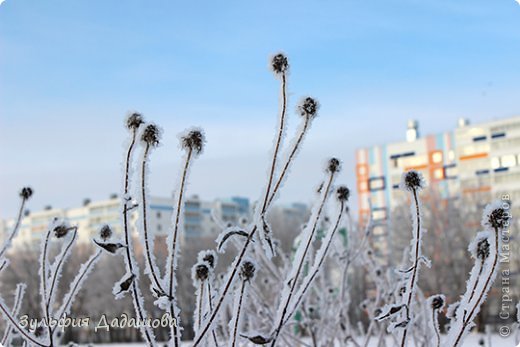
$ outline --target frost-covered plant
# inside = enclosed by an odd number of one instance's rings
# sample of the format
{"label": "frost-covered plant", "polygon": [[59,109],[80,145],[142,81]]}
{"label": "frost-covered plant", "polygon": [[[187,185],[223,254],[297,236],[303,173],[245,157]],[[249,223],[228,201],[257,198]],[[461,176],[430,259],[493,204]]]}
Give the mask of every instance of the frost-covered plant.
{"label": "frost-covered plant", "polygon": [[381,314],[375,319],[380,320],[388,318],[393,318],[394,322],[389,326],[389,330],[392,331],[397,328],[402,329],[400,345],[402,347],[406,346],[409,329],[414,323],[413,310],[413,306],[417,291],[417,286],[420,267],[422,263],[428,264],[421,252],[422,242],[422,236],[425,231],[422,226],[421,221],[422,214],[420,201],[418,195],[426,186],[425,180],[420,172],[411,169],[410,171],[403,173],[400,185],[401,189],[410,194],[411,198],[411,203],[410,207],[412,216],[413,223],[412,238],[410,246],[410,261],[413,265],[405,270],[399,271],[404,275],[403,284],[401,288],[402,300],[383,309]]}
{"label": "frost-covered plant", "polygon": [[255,275],[256,270],[256,266],[254,261],[250,259],[246,259],[241,265],[239,274],[240,282],[237,289],[235,291],[235,296],[233,308],[233,314],[229,324],[230,332],[230,339],[228,345],[229,347],[233,347],[237,346],[238,335],[241,328],[243,307],[243,304],[248,294],[247,290],[248,284],[250,284],[253,279]]}
{"label": "frost-covered plant", "polygon": [[148,274],[154,292],[160,295],[166,294],[160,277],[160,273],[157,267],[153,252],[154,248],[154,238],[149,235],[147,216],[148,215],[147,206],[147,183],[146,179],[148,166],[147,166],[149,154],[151,150],[159,145],[161,136],[160,128],[154,124],[147,124],[141,136],[141,141],[143,145],[143,152],[141,160],[141,181],[140,190],[141,196],[141,212],[142,216],[141,220],[142,224],[141,227],[142,233],[140,233],[143,240],[145,251],[145,265],[146,263],[145,273]]}
{"label": "frost-covered plant", "polygon": [[[269,167],[266,186],[253,217],[253,222],[246,230],[234,228],[233,230],[224,230],[218,241],[225,240],[232,236],[242,236],[244,241],[224,280],[212,311],[196,336],[193,343],[193,347],[201,345],[207,333],[212,330],[212,326],[217,323],[218,317],[224,308],[227,295],[233,287],[239,269],[247,254],[252,251],[250,246],[256,238],[262,246],[265,254],[259,255],[260,251],[255,253],[260,259],[271,258],[275,252],[271,229],[266,220],[266,215],[277,195],[303,142],[312,121],[316,116],[318,108],[318,102],[312,98],[307,98],[300,104],[299,113],[303,118],[303,122],[290,146],[287,154],[282,162],[280,167],[279,156],[286,128],[287,98],[287,85],[286,81],[289,65],[287,57],[281,53],[274,56],[271,61],[271,68],[276,77],[280,78],[281,86],[281,101],[279,122],[274,143],[271,162]],[[252,342],[257,341],[268,341],[269,339],[261,335],[249,337]],[[261,264],[267,264],[264,260]]]}
{"label": "frost-covered plant", "polygon": [[[118,249],[124,249],[123,256],[127,273],[114,285],[113,293],[117,299],[121,298],[130,290],[133,302],[134,310],[139,321],[142,322],[148,317],[144,305],[144,300],[140,289],[137,283],[140,275],[139,270],[134,251],[130,228],[130,212],[135,206],[130,194],[132,160],[139,134],[139,130],[145,122],[142,115],[138,113],[131,113],[126,120],[126,126],[129,132],[129,138],[127,143],[123,165],[123,173],[122,204],[121,209],[124,242],[118,245],[115,243],[111,243],[102,247],[110,253],[116,253]],[[152,328],[145,324],[139,324],[144,340],[151,346],[155,345],[155,339]]]}
{"label": "frost-covered plant", "polygon": [[[78,227],[69,225],[67,221],[54,219],[50,224],[41,242],[39,274],[40,280],[40,304],[43,316],[42,322],[32,331],[28,331],[17,317],[21,306],[26,287],[25,283],[19,283],[16,290],[15,301],[12,311],[5,305],[4,301],[0,298],[0,309],[8,324],[1,342],[6,345],[10,343],[13,331],[16,331],[26,344],[44,347],[53,347],[59,345],[62,335],[58,328],[57,322],[68,314],[76,296],[101,254],[101,250],[94,253],[86,262],[82,264],[68,291],[62,299],[60,306],[56,305],[56,297],[63,269],[72,252],[73,246],[77,238]],[[3,256],[17,233],[21,220],[21,213],[26,200],[32,195],[32,188],[23,188],[20,194],[22,198],[22,206],[13,230],[2,249]],[[59,243],[61,248],[58,254],[51,260],[49,256],[49,248],[53,242]],[[7,264],[4,260],[3,264]]]}
{"label": "frost-covered plant", "polygon": [[412,314],[412,308],[413,300],[415,296],[421,262],[425,259],[422,254],[421,250],[422,242],[422,236],[425,231],[422,227],[421,222],[421,214],[422,216],[420,201],[418,197],[419,192],[423,190],[426,184],[424,179],[421,173],[415,170],[411,170],[403,174],[400,187],[411,194],[412,199],[411,210],[413,221],[413,237],[411,242],[410,259],[413,265],[405,273],[412,273],[408,282],[407,281],[403,304],[405,308],[405,314],[402,315],[402,320],[395,325],[395,327],[404,328],[401,340],[401,347],[405,347],[409,325],[413,319]]}
{"label": "frost-covered plant", "polygon": [[[296,287],[299,283],[300,278],[305,262],[318,228],[318,223],[321,217],[335,179],[340,170],[340,163],[338,159],[332,158],[327,163],[326,169],[327,177],[324,185],[321,189],[320,195],[311,215],[310,221],[307,225],[302,234],[300,245],[296,251],[291,269],[287,276],[286,281],[280,299],[278,311],[272,336],[271,346],[275,346],[279,335],[283,327],[294,311],[291,306],[296,307],[301,299],[298,297]],[[345,201],[348,197],[348,189],[345,194],[338,192],[338,196],[341,206],[338,216],[338,222],[335,226],[336,229],[343,214]],[[301,288],[300,297],[304,295],[307,289],[305,283]],[[323,257],[328,247],[322,249]],[[310,282],[315,277],[311,276],[306,282]],[[319,261],[315,268],[316,273],[319,268]],[[333,236],[334,229],[328,234]],[[324,242],[325,246],[328,243]]]}
{"label": "frost-covered plant", "polygon": [[9,235],[2,246],[0,250],[0,273],[7,265],[7,259],[5,259],[5,255],[8,249],[11,245],[12,241],[16,236],[20,227],[21,222],[24,210],[26,203],[30,198],[33,194],[33,191],[31,187],[25,187],[20,190],[19,195],[21,199],[20,206],[17,215],[15,224]]}
{"label": "frost-covered plant", "polygon": [[[11,313],[13,317],[17,317],[20,309],[25,292],[26,288],[26,284],[22,283],[18,283],[16,289],[14,303]],[[11,335],[13,331],[13,323],[8,322],[3,336],[0,341],[0,345],[6,346],[10,344],[12,336]]]}
{"label": "frost-covered plant", "polygon": [[430,324],[434,333],[434,346],[440,347],[441,340],[439,323],[438,318],[439,312],[443,311],[446,301],[445,295],[435,295],[427,298],[427,304],[429,315],[428,319],[431,320]]}
{"label": "frost-covered plant", "polygon": [[447,338],[447,346],[456,347],[462,344],[463,339],[474,325],[474,321],[492,286],[498,272],[499,266],[499,260],[501,245],[501,233],[509,226],[511,215],[509,211],[510,207],[508,202],[497,201],[497,202],[487,205],[483,212],[482,223],[484,231],[480,232],[469,246],[469,250],[475,262],[467,282],[467,288],[458,305]]}

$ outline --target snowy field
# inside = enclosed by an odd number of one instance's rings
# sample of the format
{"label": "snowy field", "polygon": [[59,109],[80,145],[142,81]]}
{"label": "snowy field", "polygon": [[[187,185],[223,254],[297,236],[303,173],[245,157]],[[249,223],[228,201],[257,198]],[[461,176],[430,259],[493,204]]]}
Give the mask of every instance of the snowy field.
{"label": "snowy field", "polygon": [[[486,343],[485,347],[518,347],[514,343],[514,339],[511,335],[509,338],[503,338],[498,335],[494,335],[491,342],[491,346]],[[464,344],[461,346],[466,347],[479,347],[479,340],[482,338],[486,339],[485,336],[473,334],[467,337]],[[97,347],[141,347],[146,345],[140,344],[131,343],[133,344],[112,344],[94,345]],[[376,345],[377,341],[374,339],[369,343],[368,347],[377,347]],[[182,347],[188,347],[192,345],[187,342],[182,344]],[[290,347],[307,347],[304,345],[296,344]],[[259,346],[252,344],[239,345],[243,347],[248,346]],[[386,346],[391,347],[393,346],[390,343]],[[411,344],[407,347],[416,347]],[[353,344],[348,345],[353,347]],[[342,346],[336,346],[339,347],[344,347]]]}

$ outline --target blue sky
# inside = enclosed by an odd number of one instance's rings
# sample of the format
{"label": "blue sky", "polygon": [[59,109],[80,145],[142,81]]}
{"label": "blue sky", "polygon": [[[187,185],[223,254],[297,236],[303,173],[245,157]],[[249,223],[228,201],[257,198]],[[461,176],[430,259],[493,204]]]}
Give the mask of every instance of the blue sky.
{"label": "blue sky", "polygon": [[[176,134],[192,124],[204,127],[208,138],[208,148],[194,168],[190,192],[209,198],[233,195],[258,196],[262,185],[276,122],[278,83],[268,71],[268,55],[283,49],[291,61],[290,89],[292,110],[300,95],[315,95],[323,105],[281,199],[308,201],[320,179],[321,164],[331,154],[343,158],[345,169],[341,180],[354,187],[354,150],[359,147],[403,139],[407,118],[419,119],[423,134],[451,129],[461,115],[477,122],[520,114],[520,5],[513,0],[443,0],[209,1],[187,2],[159,1],[44,1],[6,0],[0,7],[0,212],[0,217],[13,216],[18,202],[13,199],[19,187],[30,183],[37,192],[29,208],[36,210],[47,204],[59,207],[77,206],[85,196],[97,200],[119,190],[119,168],[125,132],[121,125],[126,112],[136,109],[165,129],[164,145],[153,154],[151,191],[156,195],[171,194],[178,171],[179,157]],[[291,114],[289,137],[298,123],[297,115]]]}

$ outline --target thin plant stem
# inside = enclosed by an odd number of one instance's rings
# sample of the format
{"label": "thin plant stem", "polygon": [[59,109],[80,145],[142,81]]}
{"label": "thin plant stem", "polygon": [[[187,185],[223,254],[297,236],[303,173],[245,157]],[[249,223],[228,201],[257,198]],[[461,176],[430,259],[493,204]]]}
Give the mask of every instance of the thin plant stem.
{"label": "thin plant stem", "polygon": [[[187,152],[185,163],[180,184],[180,189],[177,204],[177,209],[173,229],[172,244],[170,250],[171,254],[169,268],[169,299],[173,301],[175,260],[177,248],[177,242],[180,219],[187,176],[188,170],[191,160],[193,149],[189,148]],[[178,330],[175,323],[171,328],[171,333],[174,344],[175,347],[179,347],[178,334]],[[175,311],[175,306],[172,302],[170,305],[170,314],[172,319],[176,319],[177,315]]]}
{"label": "thin plant stem", "polygon": [[434,330],[436,335],[436,347],[440,347],[440,333],[438,323],[438,315],[436,315],[436,311],[434,308],[432,311],[432,322],[434,326]]}
{"label": "thin plant stem", "polygon": [[235,347],[238,333],[239,322],[244,293],[246,284],[247,281],[242,281],[241,285],[240,294],[238,299],[238,303],[237,312],[235,312],[236,317],[235,319],[232,336],[231,347]]}
{"label": "thin plant stem", "polygon": [[[211,281],[208,280],[207,283],[208,302],[210,311],[210,314],[213,310],[213,301],[211,293]],[[212,329],[212,334],[214,342],[215,347],[219,347],[218,342],[215,330]]]}
{"label": "thin plant stem", "polygon": [[50,319],[49,306],[46,304],[50,296],[47,291],[47,270],[48,246],[52,229],[49,229],[46,235],[44,242],[43,249],[41,257],[41,276],[42,296],[41,300],[43,312],[45,318],[47,322],[47,327],[49,334],[49,346],[53,346],[53,340],[52,329],[49,323]]}
{"label": "thin plant stem", "polygon": [[[79,285],[82,281],[82,280],[90,270],[91,267],[95,264],[102,253],[102,250],[100,249],[88,260],[85,267],[84,266],[84,271],[79,274],[78,280],[77,280],[67,296],[67,300],[63,303],[59,315],[55,318],[59,319],[63,317],[65,313],[68,309],[71,304],[72,299],[76,294],[79,289],[80,285]],[[57,327],[57,325],[53,327],[53,332]]]}
{"label": "thin plant stem", "polygon": [[295,303],[292,307],[291,312],[287,316],[284,324],[286,324],[290,318],[294,313],[301,302],[307,291],[310,287],[315,278],[319,272],[319,268],[320,269],[324,262],[329,249],[332,243],[333,237],[338,229],[343,216],[344,208],[344,203],[342,200],[340,203],[340,211],[337,218],[333,228],[331,232],[332,234],[330,238],[325,246],[325,250],[322,257],[317,260],[317,265],[315,271],[309,276],[307,281],[303,285],[301,293],[296,299]]}
{"label": "thin plant stem", "polygon": [[46,344],[41,342],[33,336],[18,324],[17,320],[13,317],[9,311],[4,305],[2,301],[0,299],[0,309],[3,313],[5,317],[9,320],[11,325],[24,337],[24,340],[27,340],[36,345],[40,347],[48,347],[51,345],[47,343]]}
{"label": "thin plant stem", "polygon": [[55,271],[54,271],[49,291],[49,294],[46,303],[46,308],[49,313],[50,310],[50,302],[54,292],[56,284],[58,280],[58,274],[60,270],[64,263],[65,257],[65,256],[69,251],[73,245],[77,235],[77,227],[73,227],[73,235],[66,247],[66,249],[63,254],[63,258],[62,256],[58,261]]}
{"label": "thin plant stem", "polygon": [[[125,164],[125,171],[123,205],[123,226],[126,249],[125,253],[128,266],[128,271],[136,276],[138,275],[138,271],[134,271],[134,267],[132,255],[132,251],[128,219],[128,207],[126,199],[128,194],[130,181],[129,176],[130,165],[132,154],[136,141],[137,129],[132,129],[132,138],[127,150]],[[139,300],[140,292],[136,284],[137,279],[134,279],[131,286],[133,299],[136,313],[141,321],[145,318],[144,316],[143,309]],[[145,339],[150,347],[154,345],[152,337],[147,328],[145,326],[142,330]]]}
{"label": "thin plant stem", "polygon": [[158,271],[152,259],[152,254],[153,250],[151,250],[149,239],[147,217],[146,175],[146,167],[150,146],[147,142],[144,152],[141,168],[141,189],[142,211],[143,229],[145,245],[145,253],[150,273],[149,274],[150,281],[155,284],[155,285],[160,292],[165,293],[159,279],[159,275],[155,272]]}
{"label": "thin plant stem", "polygon": [[495,249],[494,258],[491,270],[482,289],[476,302],[469,314],[465,319],[463,317],[463,323],[456,340],[452,347],[457,347],[460,342],[465,331],[468,325],[474,318],[473,316],[476,310],[481,304],[484,299],[484,297],[488,290],[488,287],[490,283],[496,269],[498,263],[499,253],[499,238],[498,231],[495,227]]}
{"label": "thin plant stem", "polygon": [[276,163],[278,158],[278,154],[281,144],[285,127],[286,105],[287,101],[286,84],[286,75],[285,71],[282,75],[282,81],[281,85],[282,95],[282,103],[278,133],[273,155],[272,160],[270,172],[264,200],[261,212],[263,214],[266,210],[268,202],[270,195],[271,188],[274,177],[276,167]]}
{"label": "thin plant stem", "polygon": [[212,312],[210,317],[201,330],[201,332],[195,338],[193,343],[193,347],[195,347],[199,345],[203,339],[205,334],[208,332],[211,325],[216,318],[225,300],[226,295],[230,289],[232,285],[234,277],[238,271],[239,265],[243,259],[253,239],[254,235],[258,228],[255,225],[247,238],[245,242],[243,247],[238,256],[235,264],[232,269],[228,279],[223,289],[215,306],[215,308]]}
{"label": "thin plant stem", "polygon": [[15,225],[9,236],[5,242],[4,243],[3,247],[0,251],[0,259],[2,259],[7,250],[8,249],[17,233],[21,223],[23,212],[27,199],[22,197],[22,201],[19,208],[16,220]]}
{"label": "thin plant stem", "polygon": [[204,282],[206,281],[202,281],[201,280],[199,289],[200,291],[198,300],[197,311],[198,309],[197,325],[197,329],[200,329],[202,318],[202,311],[204,291]]}
{"label": "thin plant stem", "polygon": [[[415,203],[416,211],[416,215],[415,217],[417,222],[416,231],[416,241],[415,248],[414,263],[412,271],[412,274],[408,296],[406,303],[406,318],[410,323],[411,317],[410,313],[411,309],[411,304],[416,283],[417,273],[419,260],[420,242],[420,238],[421,222],[419,204],[417,190],[414,188],[412,192]],[[408,323],[404,330],[400,345],[403,347],[406,345],[407,334],[409,325]]]}
{"label": "thin plant stem", "polygon": [[[230,275],[221,293],[213,311],[210,317],[198,335],[194,340],[193,347],[197,347],[201,342],[205,334],[208,332],[211,325],[217,316],[221,308],[227,294],[231,287],[239,267],[253,239],[258,227],[255,224],[252,229],[241,250],[234,265]],[[266,208],[269,206],[268,201],[270,197],[270,189],[274,175],[279,148],[283,134],[284,122],[286,110],[286,104],[287,100],[286,93],[286,76],[284,72],[282,76],[282,108],[280,116],[280,126],[274,152],[267,186],[262,209],[259,214],[261,215],[265,214]],[[290,156],[287,161],[290,163],[294,158],[294,156]],[[280,184],[276,184],[279,187],[273,190],[273,196],[279,188]],[[288,168],[289,163],[284,166]]]}
{"label": "thin plant stem", "polygon": [[8,260],[4,259],[0,261],[0,274],[4,268],[5,268],[7,264],[7,261]]}
{"label": "thin plant stem", "polygon": [[306,240],[306,243],[302,258],[299,264],[294,278],[291,278],[291,286],[289,294],[286,299],[283,308],[282,313],[275,329],[273,339],[271,343],[271,347],[275,347],[277,339],[284,324],[286,315],[288,313],[289,305],[294,294],[295,289],[305,261],[305,258],[310,248],[317,226],[319,220],[326,201],[328,197],[330,190],[334,177],[334,172],[331,172],[329,179],[326,185],[324,194],[314,221],[313,222],[311,232],[308,240]]}
{"label": "thin plant stem", "polygon": [[[469,299],[468,300],[468,305],[470,304],[476,292],[476,289],[478,285],[480,282],[481,276],[483,271],[484,259],[482,259],[480,266],[479,272],[475,282],[473,286],[471,294]],[[465,310],[463,319],[465,320],[466,318],[467,310],[466,312]]]}
{"label": "thin plant stem", "polygon": [[292,148],[288,158],[282,170],[278,179],[273,188],[272,193],[267,202],[267,207],[269,207],[273,201],[276,194],[280,187],[282,182],[289,170],[288,170],[290,166],[294,159],[298,149],[303,141],[305,135],[310,121],[310,117],[305,117],[304,124],[302,129],[299,133],[298,137]]}
{"label": "thin plant stem", "polygon": [[[22,293],[23,293],[25,289],[25,285],[23,284],[18,284],[17,287],[15,297],[16,298],[15,303],[14,303],[12,312],[15,317],[18,313],[23,299]],[[12,330],[11,324],[7,322],[7,326],[3,337],[1,341],[0,345],[6,345],[9,340],[10,335]]]}

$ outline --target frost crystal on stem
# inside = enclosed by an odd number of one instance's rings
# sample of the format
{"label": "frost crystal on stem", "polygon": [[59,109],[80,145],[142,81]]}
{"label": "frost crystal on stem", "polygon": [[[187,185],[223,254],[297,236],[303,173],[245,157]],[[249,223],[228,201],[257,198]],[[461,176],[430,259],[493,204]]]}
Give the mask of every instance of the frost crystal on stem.
{"label": "frost crystal on stem", "polygon": [[412,263],[411,274],[410,278],[406,286],[404,297],[405,301],[403,303],[406,309],[405,313],[401,322],[397,322],[396,327],[404,327],[400,345],[402,347],[406,346],[407,336],[411,321],[413,320],[412,313],[412,308],[413,300],[415,296],[422,256],[421,248],[422,244],[422,236],[425,231],[422,229],[421,220],[422,214],[421,205],[417,194],[425,187],[425,182],[421,173],[413,170],[403,173],[400,186],[404,191],[408,191],[411,195],[411,210],[413,221],[413,237],[411,243],[411,248],[410,259]]}
{"label": "frost crystal on stem", "polygon": [[491,288],[499,270],[499,261],[502,237],[500,233],[508,227],[511,217],[509,210],[510,206],[508,202],[497,201],[486,206],[483,213],[482,220],[482,226],[486,229],[480,232],[468,248],[474,259],[475,263],[470,274],[465,293],[461,300],[456,312],[455,321],[451,323],[451,328],[447,337],[448,346],[455,347],[460,345],[467,334],[474,325],[474,321]]}

